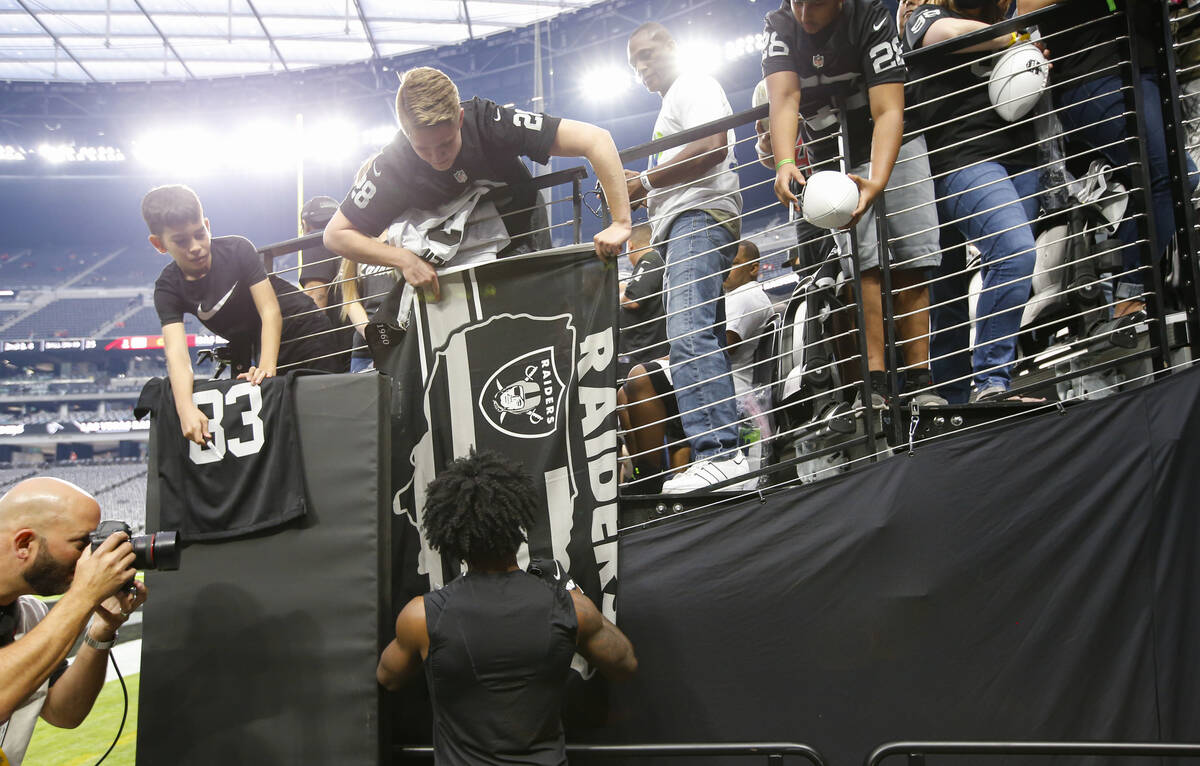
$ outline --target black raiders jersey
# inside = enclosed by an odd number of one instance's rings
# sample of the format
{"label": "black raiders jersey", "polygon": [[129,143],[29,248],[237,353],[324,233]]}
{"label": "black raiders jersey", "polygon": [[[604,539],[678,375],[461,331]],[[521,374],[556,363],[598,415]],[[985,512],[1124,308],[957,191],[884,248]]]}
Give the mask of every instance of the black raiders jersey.
{"label": "black raiders jersey", "polygon": [[[1055,90],[1055,98],[1061,98],[1063,93],[1097,77],[1123,77],[1123,70],[1115,66],[1129,57],[1124,43],[1121,39],[1126,33],[1126,19],[1112,10],[1106,0],[1091,0],[1087,3],[1073,3],[1068,12],[1055,13],[1037,22],[1037,26],[1053,58],[1050,78],[1052,83],[1069,83]],[[1128,2],[1127,7],[1131,8],[1141,69],[1154,68],[1156,58],[1151,15],[1160,12],[1153,2],[1141,7],[1135,2]]]}
{"label": "black raiders jersey", "polygon": [[159,529],[179,531],[182,539],[189,542],[232,538],[275,527],[305,515],[307,511],[293,393],[295,372],[285,376],[266,378],[259,387],[239,380],[196,381],[192,400],[208,418],[212,441],[203,448],[184,437],[168,379],[154,378],[145,385],[134,410],[137,418],[153,413],[157,470],[160,502]]}
{"label": "black raiders jersey", "polygon": [[[352,188],[340,206],[341,213],[361,232],[372,237],[378,236],[397,218],[410,209],[430,210],[454,200],[472,185],[484,182],[513,185],[527,183],[533,178],[519,156],[525,156],[540,164],[547,164],[561,118],[498,105],[494,102],[476,97],[463,103],[462,146],[453,166],[447,171],[437,171],[417,155],[403,132],[399,132],[372,163],[359,183]],[[538,197],[533,189],[517,187],[507,199],[496,200],[511,238],[515,239],[533,230],[531,211]]]}
{"label": "black raiders jersey", "polygon": [[[222,236],[211,239],[211,261],[208,274],[196,280],[188,280],[174,262],[165,267],[155,283],[154,304],[162,325],[182,322],[184,314],[193,314],[213,333],[233,342],[257,343],[261,332],[261,320],[250,291],[251,287],[268,278],[261,258],[250,241],[240,236]],[[271,281],[286,326],[290,317],[304,316],[316,307],[310,298],[293,285],[273,275]]]}
{"label": "black raiders jersey", "polygon": [[800,105],[804,144],[816,163],[838,157],[839,116],[836,111],[836,102],[844,99],[850,146],[848,150],[850,168],[869,162],[873,127],[868,96],[869,87],[887,83],[904,83],[907,71],[893,20],[880,0],[845,0],[838,18],[814,36],[806,33],[793,15],[790,0],[783,0],[781,7],[767,14],[765,32],[768,39],[761,59],[764,77],[777,72],[795,71],[800,79]]}
{"label": "black raiders jersey", "polygon": [[[996,161],[1006,166],[1030,167],[1036,164],[1035,148],[1036,136],[1032,121],[1009,124],[992,107],[988,94],[988,82],[999,55],[992,51],[954,54],[913,56],[911,60],[913,82],[909,87],[910,111],[925,130],[931,170],[934,174],[943,174],[982,161]],[[940,19],[968,18],[941,6],[923,5],[914,10],[907,20],[904,44],[907,51],[917,51],[930,27]],[[969,66],[963,63],[973,58]]]}

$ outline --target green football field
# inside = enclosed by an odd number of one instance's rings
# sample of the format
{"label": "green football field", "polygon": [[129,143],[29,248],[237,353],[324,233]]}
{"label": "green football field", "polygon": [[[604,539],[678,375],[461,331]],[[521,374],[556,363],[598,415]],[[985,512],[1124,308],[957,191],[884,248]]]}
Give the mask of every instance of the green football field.
{"label": "green football field", "polygon": [[[104,686],[91,713],[80,727],[73,730],[57,729],[39,719],[24,761],[24,766],[89,766],[97,761],[113,741],[120,723],[123,709],[122,691],[118,681],[111,681]],[[105,766],[131,766],[135,763],[139,674],[125,678],[129,694],[129,713],[118,744],[104,761]]]}

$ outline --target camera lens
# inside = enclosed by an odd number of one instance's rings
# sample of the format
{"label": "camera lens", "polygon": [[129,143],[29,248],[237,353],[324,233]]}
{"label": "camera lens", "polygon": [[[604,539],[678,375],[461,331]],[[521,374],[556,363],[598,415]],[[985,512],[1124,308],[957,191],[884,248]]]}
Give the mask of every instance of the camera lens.
{"label": "camera lens", "polygon": [[130,539],[135,558],[133,566],[137,569],[144,570],[175,570],[179,568],[180,560],[180,551],[177,531],[160,531],[149,535],[135,536]]}

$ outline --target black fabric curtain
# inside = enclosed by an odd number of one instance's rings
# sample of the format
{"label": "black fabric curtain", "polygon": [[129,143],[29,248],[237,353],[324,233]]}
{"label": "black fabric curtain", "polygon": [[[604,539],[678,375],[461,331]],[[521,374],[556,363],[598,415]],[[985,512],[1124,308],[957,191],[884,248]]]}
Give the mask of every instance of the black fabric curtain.
{"label": "black fabric curtain", "polygon": [[817,747],[835,764],[860,763],[871,748],[887,740],[914,739],[1196,741],[1200,736],[1196,489],[1200,468],[1198,396],[1200,371],[1180,373],[1149,387],[983,432],[919,446],[913,456],[890,459],[827,482],[625,533],[621,541],[620,623],[637,648],[641,669],[634,680],[616,687],[611,726],[574,737],[578,741],[801,741]]}

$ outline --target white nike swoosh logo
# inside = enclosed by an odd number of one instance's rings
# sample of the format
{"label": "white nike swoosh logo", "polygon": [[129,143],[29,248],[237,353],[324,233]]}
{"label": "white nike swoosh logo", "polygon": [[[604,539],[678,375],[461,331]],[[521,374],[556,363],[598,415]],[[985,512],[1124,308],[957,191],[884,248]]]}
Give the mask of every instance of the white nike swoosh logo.
{"label": "white nike swoosh logo", "polygon": [[377,177],[381,175],[381,173],[378,169],[376,164],[373,160],[372,165],[372,169],[374,173],[375,176]]}
{"label": "white nike swoosh logo", "polygon": [[887,20],[880,20],[877,24],[872,27],[873,31],[876,31],[880,29],[886,21]]}
{"label": "white nike swoosh logo", "polygon": [[236,281],[229,291],[208,311],[204,311],[199,303],[197,307],[197,315],[201,320],[206,321],[212,318],[223,306],[237,287]]}
{"label": "white nike swoosh logo", "polygon": [[494,121],[500,121],[501,119],[501,110],[498,108],[496,113],[495,114]]}

